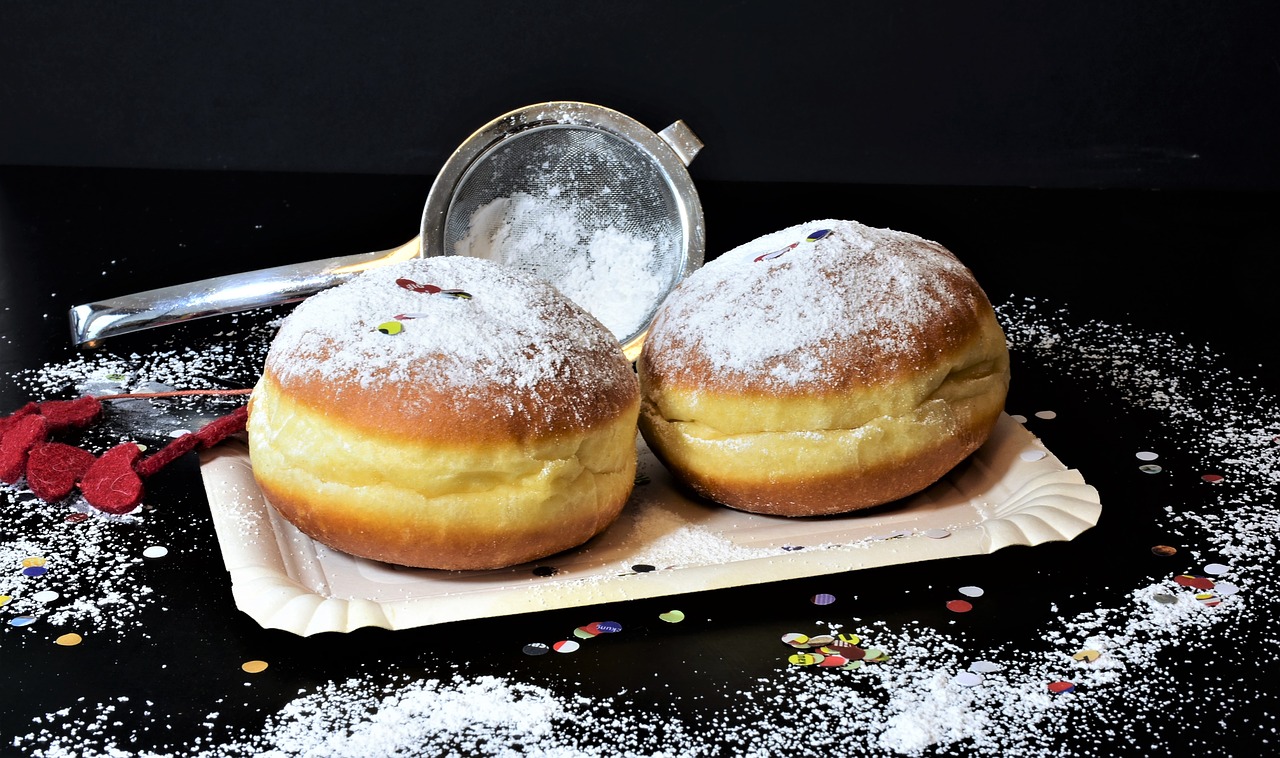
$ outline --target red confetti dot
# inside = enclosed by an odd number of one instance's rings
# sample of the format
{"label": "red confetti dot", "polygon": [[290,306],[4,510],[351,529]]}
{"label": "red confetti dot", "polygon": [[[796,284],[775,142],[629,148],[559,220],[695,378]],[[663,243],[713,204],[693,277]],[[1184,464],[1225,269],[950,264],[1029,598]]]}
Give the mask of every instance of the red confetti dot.
{"label": "red confetti dot", "polygon": [[1062,680],[1058,681],[1050,682],[1048,686],[1049,691],[1055,694],[1061,694],[1071,692],[1076,688],[1073,682]]}
{"label": "red confetti dot", "polygon": [[1179,575],[1174,578],[1174,582],[1181,586],[1204,590],[1213,589],[1214,583],[1210,578],[1190,575]]}
{"label": "red confetti dot", "polygon": [[1219,482],[1224,478],[1220,475],[1216,474],[1206,474],[1201,477],[1203,481],[1210,483],[1215,483]]}
{"label": "red confetti dot", "polygon": [[948,610],[958,613],[963,613],[971,611],[973,607],[972,603],[964,600],[956,599],[947,602],[946,606]]}

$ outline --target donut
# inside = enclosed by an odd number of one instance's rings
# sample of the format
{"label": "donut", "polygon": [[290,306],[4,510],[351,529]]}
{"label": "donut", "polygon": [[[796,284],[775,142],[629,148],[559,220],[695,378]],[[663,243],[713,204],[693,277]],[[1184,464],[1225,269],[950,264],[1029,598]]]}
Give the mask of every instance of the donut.
{"label": "donut", "polygon": [[249,401],[247,432],[253,475],[267,502],[300,531],[323,544],[352,555],[405,566],[451,570],[497,569],[539,559],[582,544],[609,526],[619,515],[635,483],[639,386],[632,365],[609,330],[546,281],[493,262],[462,256],[439,256],[373,268],[303,301],[280,323]]}
{"label": "donut", "polygon": [[677,480],[702,497],[741,511],[791,517],[833,515],[873,507],[907,497],[933,484],[984,443],[1003,410],[1009,383],[1009,358],[1005,336],[990,303],[970,270],[942,245],[908,233],[869,227],[854,221],[825,219],[794,226],[762,237],[716,257],[678,284],[657,312],[636,364],[643,398],[638,426],[647,445]]}

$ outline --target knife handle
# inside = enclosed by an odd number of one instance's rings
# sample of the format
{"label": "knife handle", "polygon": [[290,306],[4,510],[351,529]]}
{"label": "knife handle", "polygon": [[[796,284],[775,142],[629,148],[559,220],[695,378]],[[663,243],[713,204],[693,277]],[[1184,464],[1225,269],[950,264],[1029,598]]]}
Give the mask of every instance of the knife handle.
{"label": "knife handle", "polygon": [[105,338],[196,319],[300,301],[315,293],[340,283],[358,272],[421,255],[420,237],[415,237],[403,245],[389,250],[342,256],[217,277],[195,282],[170,286],[101,301],[74,306],[69,314],[73,345],[90,345]]}

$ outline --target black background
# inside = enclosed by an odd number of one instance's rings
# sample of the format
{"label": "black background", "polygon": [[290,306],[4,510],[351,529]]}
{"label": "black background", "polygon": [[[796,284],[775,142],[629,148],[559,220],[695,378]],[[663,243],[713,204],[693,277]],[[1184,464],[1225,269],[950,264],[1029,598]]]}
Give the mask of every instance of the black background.
{"label": "black background", "polygon": [[434,175],[451,150],[483,123],[515,107],[557,99],[589,101],[619,110],[655,129],[684,119],[709,147],[693,166],[695,178],[708,180],[1073,187],[1280,188],[1280,9],[1269,1],[1116,3],[1103,0],[998,2],[579,2],[436,3],[413,0],[308,0],[177,2],[74,0],[53,3],[0,0],[0,164],[306,171]]}

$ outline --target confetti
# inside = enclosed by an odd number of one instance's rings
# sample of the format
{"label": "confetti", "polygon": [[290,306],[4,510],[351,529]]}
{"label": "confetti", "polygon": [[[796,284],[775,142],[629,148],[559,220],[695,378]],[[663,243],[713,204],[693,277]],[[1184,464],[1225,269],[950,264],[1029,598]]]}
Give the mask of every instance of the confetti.
{"label": "confetti", "polygon": [[947,602],[945,607],[949,610],[956,613],[965,613],[971,611],[974,606],[968,601],[958,599],[954,599]]}
{"label": "confetti", "polygon": [[983,681],[983,675],[980,673],[969,670],[958,673],[952,680],[961,686],[968,688],[976,686]]}
{"label": "confetti", "polygon": [[524,646],[522,650],[526,655],[533,656],[539,656],[550,652],[550,647],[544,643],[529,643]]}
{"label": "confetti", "polygon": [[580,644],[576,641],[572,640],[563,640],[553,644],[553,648],[556,652],[563,653],[571,653],[576,651],[580,648]]}
{"label": "confetti", "polygon": [[959,593],[967,597],[977,598],[982,596],[986,593],[981,587],[970,585],[964,586],[958,588]]}
{"label": "confetti", "polygon": [[251,660],[241,664],[241,669],[247,673],[255,674],[263,671],[267,669],[269,664],[265,661],[259,660]]}
{"label": "confetti", "polygon": [[1175,555],[1178,552],[1176,548],[1168,545],[1156,545],[1151,548],[1152,555],[1163,557],[1167,557]]}
{"label": "confetti", "polygon": [[834,595],[825,593],[814,594],[810,599],[813,604],[825,606],[834,603],[836,599]]}
{"label": "confetti", "polygon": [[78,633],[67,633],[62,635],[61,635],[54,640],[55,644],[62,646],[73,646],[78,645],[84,640]]}
{"label": "confetti", "polygon": [[142,554],[145,558],[152,559],[157,559],[167,556],[169,549],[163,546],[150,546],[143,550]]}
{"label": "confetti", "polygon": [[659,619],[669,623],[679,623],[685,619],[685,614],[679,610],[672,610],[659,614]]}

